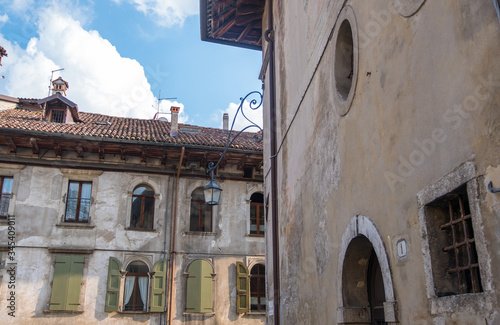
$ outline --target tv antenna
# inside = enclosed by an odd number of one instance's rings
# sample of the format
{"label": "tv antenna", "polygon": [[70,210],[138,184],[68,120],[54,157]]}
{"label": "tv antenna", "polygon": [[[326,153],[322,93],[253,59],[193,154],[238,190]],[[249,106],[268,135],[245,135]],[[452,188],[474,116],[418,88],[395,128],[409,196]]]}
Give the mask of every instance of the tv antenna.
{"label": "tv antenna", "polygon": [[[154,117],[154,119],[156,119],[160,113],[160,104],[162,100],[174,100],[178,98],[176,97],[168,97],[162,98],[161,95],[161,90],[159,90],[159,93],[157,103],[157,112]],[[164,114],[172,114],[170,113],[161,113]]]}
{"label": "tv antenna", "polygon": [[51,76],[48,88],[49,88],[48,95],[49,97],[50,95],[50,94],[52,82],[54,72],[56,72],[64,70],[64,68],[59,68],[61,69],[52,70],[51,75]]}

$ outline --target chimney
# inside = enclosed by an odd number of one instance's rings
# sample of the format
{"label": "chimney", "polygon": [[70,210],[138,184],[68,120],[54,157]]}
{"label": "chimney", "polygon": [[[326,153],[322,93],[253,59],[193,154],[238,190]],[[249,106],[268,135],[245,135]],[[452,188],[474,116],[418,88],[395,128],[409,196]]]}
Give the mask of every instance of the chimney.
{"label": "chimney", "polygon": [[178,135],[178,115],[181,107],[171,106],[171,125],[170,136],[172,136],[174,137]]}
{"label": "chimney", "polygon": [[60,77],[53,81],[52,82],[52,87],[53,85],[52,91],[52,95],[54,95],[58,93],[64,96],[66,96],[66,91],[69,87],[69,86],[68,82],[67,82]]}
{"label": "chimney", "polygon": [[223,133],[225,134],[229,133],[228,132],[229,117],[228,113],[224,113],[223,116]]}

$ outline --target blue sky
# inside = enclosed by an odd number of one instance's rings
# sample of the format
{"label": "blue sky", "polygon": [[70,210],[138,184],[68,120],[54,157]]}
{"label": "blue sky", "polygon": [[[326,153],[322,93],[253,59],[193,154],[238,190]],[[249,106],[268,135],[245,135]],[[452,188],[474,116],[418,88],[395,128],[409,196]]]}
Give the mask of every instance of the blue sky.
{"label": "blue sky", "polygon": [[[47,95],[51,71],[62,67],[66,70],[54,73],[54,79],[60,75],[71,85],[66,96],[78,104],[81,111],[128,117],[153,118],[157,108],[157,100],[160,90],[162,98],[178,97],[176,100],[162,100],[160,110],[167,113],[172,104],[181,106],[181,122],[214,127],[221,127],[222,112],[229,112],[232,117],[241,97],[252,91],[261,89],[261,83],[258,79],[261,62],[261,52],[204,42],[200,38],[199,0],[82,0],[78,1],[60,0],[0,0],[0,45],[7,49],[8,57],[3,58],[0,70],[0,94],[16,97],[41,98]],[[261,124],[261,111],[249,113],[250,118]]]}

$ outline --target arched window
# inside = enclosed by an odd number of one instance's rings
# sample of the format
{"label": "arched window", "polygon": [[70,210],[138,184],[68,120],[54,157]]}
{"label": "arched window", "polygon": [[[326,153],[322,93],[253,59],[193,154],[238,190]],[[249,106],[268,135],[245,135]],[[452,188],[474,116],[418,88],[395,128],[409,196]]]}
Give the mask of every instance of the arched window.
{"label": "arched window", "polygon": [[191,313],[210,313],[214,312],[212,299],[213,281],[213,268],[207,261],[201,260],[195,260],[188,266],[187,275],[186,312]]}
{"label": "arched window", "polygon": [[190,218],[190,231],[197,232],[212,232],[212,206],[204,204],[204,195],[203,188],[196,188],[192,193],[191,197]]}
{"label": "arched window", "polygon": [[147,311],[148,283],[148,274],[149,270],[148,267],[145,263],[138,261],[132,261],[127,267],[126,272],[123,301],[124,311]]}
{"label": "arched window", "polygon": [[266,310],[265,282],[265,266],[262,264],[257,264],[252,267],[251,271],[250,280],[250,303],[251,311],[262,311],[262,312]]}
{"label": "arched window", "polygon": [[255,193],[251,196],[250,211],[250,234],[264,236],[265,234],[264,213],[263,194],[259,193]]}
{"label": "arched window", "polygon": [[132,208],[131,215],[130,228],[149,229],[153,229],[154,211],[155,199],[155,195],[154,191],[150,186],[145,184],[141,184],[136,187],[133,192],[132,199]]}

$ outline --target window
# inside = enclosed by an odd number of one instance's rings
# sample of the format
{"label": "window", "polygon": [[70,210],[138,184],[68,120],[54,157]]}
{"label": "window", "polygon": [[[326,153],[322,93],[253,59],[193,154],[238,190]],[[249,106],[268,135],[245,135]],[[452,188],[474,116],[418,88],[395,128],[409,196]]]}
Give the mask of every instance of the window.
{"label": "window", "polygon": [[12,177],[8,177],[0,176],[0,187],[1,191],[0,196],[0,218],[4,218],[8,217],[8,212],[10,200],[11,199],[12,189],[13,178]]}
{"label": "window", "polygon": [[190,231],[199,232],[212,232],[212,206],[204,204],[204,195],[203,188],[198,188],[194,190],[191,196],[190,221]]}
{"label": "window", "polygon": [[442,197],[436,199],[425,206],[428,230],[431,235],[430,241],[431,259],[433,266],[435,293],[437,297],[483,292],[481,280],[471,215],[467,193],[467,186],[463,185]]}
{"label": "window", "polygon": [[250,301],[251,311],[265,312],[266,308],[265,285],[265,266],[261,264],[257,264],[252,267],[251,271],[250,282]]}
{"label": "window", "polygon": [[187,271],[187,284],[186,307],[186,313],[213,313],[212,293],[213,287],[213,269],[210,263],[204,260],[196,260],[189,264]]}
{"label": "window", "polygon": [[89,222],[89,215],[91,199],[92,182],[73,181],[69,181],[67,197],[65,216],[64,222]]}
{"label": "window", "polygon": [[148,273],[149,271],[147,265],[139,261],[133,261],[127,267],[126,272],[123,303],[123,311],[147,311],[148,284]]}
{"label": "window", "polygon": [[65,110],[55,109],[54,108],[51,112],[51,122],[62,123],[64,123],[65,114]]}
{"label": "window", "polygon": [[[114,312],[118,311],[127,312],[165,312],[166,270],[167,263],[165,259],[160,260],[153,266],[153,272],[149,272],[149,268],[144,262],[136,260],[129,263],[124,273],[122,270],[122,264],[114,257],[109,257],[107,285],[106,288],[105,312]],[[121,286],[124,291],[122,295],[120,291]],[[120,274],[125,274],[124,278]]]}
{"label": "window", "polygon": [[76,311],[80,310],[80,292],[83,274],[84,256],[78,255],[57,255],[55,262],[51,296],[49,306],[49,310],[68,311]]}
{"label": "window", "polygon": [[149,185],[141,184],[134,189],[132,197],[132,202],[131,221],[130,226],[131,228],[148,229],[153,229],[154,212],[155,198],[155,194],[153,189]]}
{"label": "window", "polygon": [[265,233],[264,214],[263,195],[260,193],[255,193],[251,196],[250,211],[250,234],[264,236]]}
{"label": "window", "polygon": [[236,304],[237,308],[237,313],[260,312],[266,312],[265,279],[265,266],[262,264],[255,264],[249,272],[245,264],[240,262],[236,262],[237,271],[236,272],[237,279],[236,280],[237,300]]}

